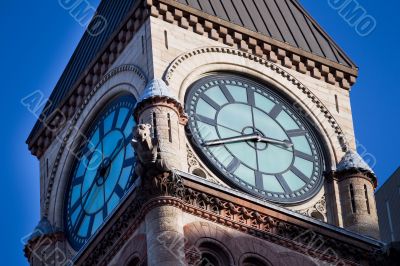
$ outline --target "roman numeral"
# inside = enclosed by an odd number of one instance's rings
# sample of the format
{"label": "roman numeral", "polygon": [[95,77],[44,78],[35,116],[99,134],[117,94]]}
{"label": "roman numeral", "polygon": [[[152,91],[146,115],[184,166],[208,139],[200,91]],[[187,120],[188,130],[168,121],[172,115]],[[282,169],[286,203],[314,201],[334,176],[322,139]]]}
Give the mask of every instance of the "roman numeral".
{"label": "roman numeral", "polygon": [[91,236],[92,228],[93,230],[94,218],[95,218],[93,214],[92,216],[91,214],[89,224],[87,232],[87,237],[90,237]]}
{"label": "roman numeral", "polygon": [[81,205],[82,201],[81,203],[81,198],[80,198],[74,203],[75,204],[71,206],[70,211],[71,209],[71,214],[75,212],[77,208]]}
{"label": "roman numeral", "polygon": [[228,172],[232,173],[236,171],[240,165],[240,161],[236,158],[233,158],[233,159],[229,164],[227,167]]}
{"label": "roman numeral", "polygon": [[123,197],[124,193],[124,192],[120,185],[118,183],[115,187],[114,191],[119,198],[121,199]]}
{"label": "roman numeral", "polygon": [[208,95],[203,94],[201,97],[202,99],[216,110],[219,110],[220,109],[220,105],[215,102],[214,100],[207,96]]}
{"label": "roman numeral", "polygon": [[122,125],[121,126],[121,130],[124,131],[129,121],[130,117],[129,112],[126,116],[124,121]]}
{"label": "roman numeral", "polygon": [[283,189],[284,190],[286,194],[291,194],[292,192],[292,190],[291,190],[283,176],[280,174],[279,174],[275,175],[275,176]]}
{"label": "roman numeral", "polygon": [[247,101],[249,105],[254,106],[255,106],[255,101],[254,90],[250,88],[247,88],[247,99],[248,99]]}
{"label": "roman numeral", "polygon": [[308,177],[305,175],[299,170],[294,166],[291,166],[290,171],[291,171],[303,181],[303,182],[307,184],[310,181]]}
{"label": "roman numeral", "polygon": [[130,166],[134,165],[135,161],[135,157],[133,157],[131,158],[125,159],[125,162],[124,160],[122,168],[130,167]]}
{"label": "roman numeral", "polygon": [[257,171],[255,173],[255,177],[256,187],[260,189],[264,189],[263,184],[263,178],[261,173]]}
{"label": "roman numeral", "polygon": [[216,121],[212,119],[205,117],[201,115],[196,114],[196,119],[197,117],[198,121],[203,122],[209,125],[216,127],[217,125]]}
{"label": "roman numeral", "polygon": [[84,180],[84,176],[79,176],[81,177],[75,177],[73,181],[72,186],[73,187],[77,185],[82,184],[83,180]]}
{"label": "roman numeral", "polygon": [[102,139],[104,136],[104,132],[105,134],[104,129],[104,121],[101,121],[99,124],[98,128],[99,132],[99,139]]}
{"label": "roman numeral", "polygon": [[306,134],[307,132],[306,130],[296,129],[294,130],[290,130],[286,132],[289,137],[291,137],[302,136]]}
{"label": "roman numeral", "polygon": [[105,220],[108,214],[108,208],[106,203],[105,201],[102,212],[103,214],[103,220]]}
{"label": "roman numeral", "polygon": [[225,84],[220,84],[219,86],[222,92],[228,101],[230,103],[234,103],[235,101],[231,94],[227,88]]}
{"label": "roman numeral", "polygon": [[282,106],[278,104],[276,105],[275,105],[271,111],[270,110],[269,116],[274,119],[276,119],[279,114],[280,114],[282,110]]}
{"label": "roman numeral", "polygon": [[73,226],[75,233],[80,228],[85,217],[85,211],[81,210],[82,211],[78,214],[77,221],[76,219],[74,226]]}
{"label": "roman numeral", "polygon": [[112,129],[114,129],[116,126],[118,120],[120,109],[117,109],[114,114],[114,117],[112,125]]}
{"label": "roman numeral", "polygon": [[305,153],[301,152],[297,150],[294,150],[294,154],[295,156],[309,161],[314,162],[314,157],[311,155],[309,155]]}

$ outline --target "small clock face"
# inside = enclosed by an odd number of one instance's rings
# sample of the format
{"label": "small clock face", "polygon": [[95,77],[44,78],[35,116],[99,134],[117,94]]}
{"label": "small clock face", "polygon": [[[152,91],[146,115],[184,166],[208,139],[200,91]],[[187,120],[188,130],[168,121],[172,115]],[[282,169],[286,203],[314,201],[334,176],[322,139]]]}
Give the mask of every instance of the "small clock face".
{"label": "small clock face", "polygon": [[321,187],[324,168],[324,156],[320,144],[312,127],[306,120],[300,111],[270,88],[242,77],[230,75],[213,75],[200,80],[192,86],[186,100],[186,110],[190,117],[189,128],[193,137],[193,142],[204,159],[210,162],[211,167],[227,178],[233,183],[247,191],[272,201],[282,203],[295,203],[306,200],[315,194]]}
{"label": "small clock face", "polygon": [[117,206],[128,190],[129,190],[136,178],[134,173],[135,157],[134,151],[130,144],[132,137],[132,130],[135,124],[132,113],[135,103],[135,98],[128,96],[123,96],[118,98],[108,105],[95,122],[86,135],[87,139],[82,145],[73,168],[71,180],[68,192],[66,207],[66,230],[69,242],[75,250],[79,250],[98,229]]}

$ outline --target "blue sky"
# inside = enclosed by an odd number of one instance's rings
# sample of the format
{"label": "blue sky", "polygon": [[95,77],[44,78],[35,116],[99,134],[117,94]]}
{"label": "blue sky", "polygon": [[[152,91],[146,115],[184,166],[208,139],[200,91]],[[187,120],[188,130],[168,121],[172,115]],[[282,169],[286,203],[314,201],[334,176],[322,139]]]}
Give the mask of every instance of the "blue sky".
{"label": "blue sky", "polygon": [[[3,96],[1,97],[0,114],[3,125],[0,133],[2,142],[1,164],[2,168],[1,177],[2,184],[0,188],[2,240],[0,246],[0,265],[27,265],[22,253],[21,238],[32,230],[39,220],[39,178],[38,161],[29,154],[25,141],[35,121],[35,117],[24,108],[20,102],[23,97],[36,90],[40,90],[49,95],[66,65],[84,30],[58,3],[58,0],[26,1],[22,2],[1,0],[0,4],[1,54],[1,75]],[[376,159],[375,169],[381,184],[400,165],[398,152],[400,145],[397,139],[399,130],[399,105],[400,91],[397,73],[399,58],[398,51],[398,12],[400,5],[398,1],[390,1],[384,4],[378,1],[366,0],[358,1],[377,22],[377,28],[369,36],[361,37],[328,4],[328,0],[300,0],[303,5],[360,67],[360,76],[351,93],[355,127],[357,139],[367,153],[372,154]],[[99,0],[89,0],[94,6]]]}

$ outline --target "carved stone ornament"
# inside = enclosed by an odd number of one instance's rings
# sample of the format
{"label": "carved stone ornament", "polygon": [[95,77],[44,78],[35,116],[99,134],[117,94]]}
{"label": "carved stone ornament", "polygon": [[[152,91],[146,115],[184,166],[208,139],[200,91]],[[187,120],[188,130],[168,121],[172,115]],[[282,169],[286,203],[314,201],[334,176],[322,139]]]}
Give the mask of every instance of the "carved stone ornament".
{"label": "carved stone ornament", "polygon": [[299,210],[297,212],[303,215],[316,219],[320,220],[325,222],[327,218],[326,197],[325,195],[321,197],[321,198],[316,204],[311,207],[305,209]]}
{"label": "carved stone ornament", "polygon": [[137,175],[145,178],[154,176],[160,174],[164,172],[169,172],[173,169],[167,165],[166,160],[160,157],[159,149],[160,145],[159,141],[157,137],[152,137],[150,130],[152,126],[149,124],[140,124],[135,126],[133,130],[133,138],[131,143],[137,155],[138,160],[136,164],[136,168],[135,170]]}
{"label": "carved stone ornament", "polygon": [[209,173],[198,159],[188,144],[186,147],[187,149],[187,160],[189,171],[190,172],[195,175],[199,176],[196,172],[195,170],[201,169],[205,176],[200,176],[213,183],[227,187],[229,187],[228,186],[216,178],[215,178]]}
{"label": "carved stone ornament", "polygon": [[[80,259],[79,265],[106,265],[112,258],[112,254],[116,254],[125,241],[135,230],[147,212],[158,206],[174,206],[181,209],[185,212],[219,224],[265,240],[328,263],[336,265],[358,265],[358,261],[365,260],[375,262],[382,257],[382,247],[377,245],[365,246],[360,246],[349,241],[326,235],[318,230],[310,229],[270,215],[265,212],[255,210],[248,206],[232,202],[222,196],[215,196],[192,187],[191,181],[187,182],[179,173],[174,171],[167,173],[163,173],[143,181],[141,189],[136,195],[138,195],[129,206],[122,217],[118,217],[113,223],[113,234],[107,234],[96,242],[96,245],[88,256]],[[318,240],[318,246],[313,246],[316,242]]]}

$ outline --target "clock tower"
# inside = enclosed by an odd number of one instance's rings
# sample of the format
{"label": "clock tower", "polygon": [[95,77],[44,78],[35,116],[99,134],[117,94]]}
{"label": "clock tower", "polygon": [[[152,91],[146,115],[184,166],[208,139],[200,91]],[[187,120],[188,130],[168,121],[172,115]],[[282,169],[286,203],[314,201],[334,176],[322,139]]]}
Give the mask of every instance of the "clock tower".
{"label": "clock tower", "polygon": [[97,11],[107,22],[107,26],[94,36],[90,29],[97,26],[95,18],[79,44],[27,141],[31,153],[40,159],[41,205],[41,220],[25,246],[25,255],[31,265],[324,265],[373,265],[387,261],[384,244],[378,240],[379,232],[374,193],[377,183],[374,172],[357,153],[350,102],[350,91],[358,76],[358,68],[296,0],[266,1],[222,0],[209,1],[167,0],[114,0],[101,2]]}

